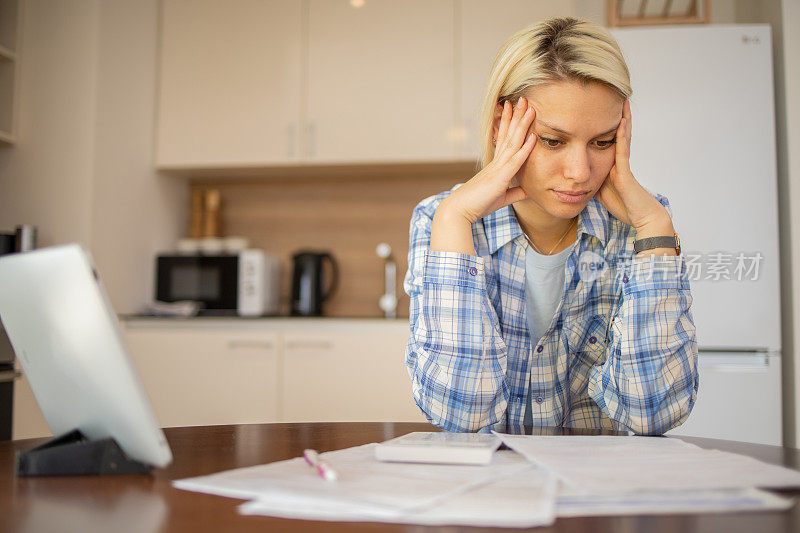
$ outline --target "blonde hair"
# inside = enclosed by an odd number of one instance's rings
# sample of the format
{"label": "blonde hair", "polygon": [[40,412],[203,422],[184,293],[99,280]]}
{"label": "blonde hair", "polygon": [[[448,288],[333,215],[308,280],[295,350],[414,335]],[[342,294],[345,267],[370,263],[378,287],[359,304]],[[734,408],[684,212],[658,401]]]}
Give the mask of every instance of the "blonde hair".
{"label": "blonde hair", "polygon": [[618,44],[608,31],[593,23],[566,17],[549,19],[529,26],[513,34],[501,47],[492,65],[487,92],[482,105],[479,124],[481,155],[479,162],[479,169],[490,163],[494,155],[494,146],[492,142],[493,128],[496,105],[507,100],[514,104],[530,87],[558,81],[578,81],[585,84],[594,81],[602,83],[617,91],[622,99],[629,99],[632,93],[629,72]]}

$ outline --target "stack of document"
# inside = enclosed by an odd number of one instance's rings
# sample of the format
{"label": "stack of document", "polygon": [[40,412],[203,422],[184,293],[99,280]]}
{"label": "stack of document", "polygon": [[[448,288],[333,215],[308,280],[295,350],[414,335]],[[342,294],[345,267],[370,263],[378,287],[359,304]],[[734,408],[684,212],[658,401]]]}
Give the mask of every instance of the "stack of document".
{"label": "stack of document", "polygon": [[504,527],[528,527],[550,524],[554,521],[555,479],[511,450],[497,452],[491,464],[484,466],[396,463],[378,461],[375,457],[376,443],[325,453],[319,456],[336,470],[339,479],[333,482],[326,481],[301,458],[176,481],[172,485],[181,489],[252,500],[239,508],[241,513],[313,520],[393,522],[429,525],[475,525]]}
{"label": "stack of document", "polygon": [[758,489],[800,487],[800,472],[761,462],[749,457],[717,450],[704,449],[676,438],[632,436],[522,436],[496,433],[504,444],[558,479],[556,515],[560,517],[633,514],[657,514],[789,509],[795,502]]}
{"label": "stack of document", "polygon": [[759,488],[800,487],[800,472],[763,463],[744,456],[701,448],[674,438],[591,436],[517,436],[496,434],[511,450],[496,451],[490,464],[481,466],[379,462],[375,457],[376,443],[320,454],[321,458],[336,470],[339,479],[327,482],[301,458],[175,481],[176,488],[250,500],[238,508],[244,514],[315,520],[387,522],[429,525],[468,525],[492,527],[529,527],[551,524],[557,516],[652,514],[788,509],[794,501],[763,491]]}

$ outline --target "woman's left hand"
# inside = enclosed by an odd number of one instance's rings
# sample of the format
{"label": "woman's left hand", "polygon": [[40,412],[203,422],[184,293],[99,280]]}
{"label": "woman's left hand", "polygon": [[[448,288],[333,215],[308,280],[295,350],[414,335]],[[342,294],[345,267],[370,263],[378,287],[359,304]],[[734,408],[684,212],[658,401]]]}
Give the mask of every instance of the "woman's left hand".
{"label": "woman's left hand", "polygon": [[623,103],[623,116],[616,132],[615,163],[605,181],[594,197],[615,217],[636,229],[638,238],[644,238],[643,234],[660,235],[671,235],[673,231],[671,218],[662,204],[642,187],[633,175],[630,169],[629,159],[631,138],[631,114],[629,100]]}

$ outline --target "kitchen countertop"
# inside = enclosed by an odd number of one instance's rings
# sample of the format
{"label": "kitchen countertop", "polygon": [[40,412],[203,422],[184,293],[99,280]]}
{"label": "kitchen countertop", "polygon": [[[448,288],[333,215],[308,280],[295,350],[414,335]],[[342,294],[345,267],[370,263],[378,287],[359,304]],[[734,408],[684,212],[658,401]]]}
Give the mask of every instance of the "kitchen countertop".
{"label": "kitchen countertop", "polygon": [[384,326],[388,328],[409,327],[409,319],[404,317],[392,319],[369,317],[325,317],[275,316],[253,317],[227,316],[162,317],[124,314],[117,317],[128,328],[150,327],[167,328],[192,328],[196,327],[211,328],[265,328],[328,327],[344,328],[368,326],[372,328]]}

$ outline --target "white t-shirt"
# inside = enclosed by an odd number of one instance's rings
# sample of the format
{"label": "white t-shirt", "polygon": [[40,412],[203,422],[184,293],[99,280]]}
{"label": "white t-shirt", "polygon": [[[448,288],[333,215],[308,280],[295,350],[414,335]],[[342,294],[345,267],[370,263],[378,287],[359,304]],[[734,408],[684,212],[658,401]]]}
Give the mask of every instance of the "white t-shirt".
{"label": "white t-shirt", "polygon": [[[559,253],[552,255],[542,255],[533,250],[532,246],[528,245],[526,253],[526,271],[525,275],[528,325],[532,347],[536,346],[541,338],[547,331],[553,319],[564,292],[565,272],[565,266],[568,258],[575,246],[576,241]],[[528,426],[532,425],[532,399],[530,385],[523,424]]]}

